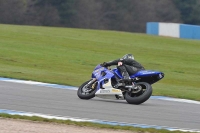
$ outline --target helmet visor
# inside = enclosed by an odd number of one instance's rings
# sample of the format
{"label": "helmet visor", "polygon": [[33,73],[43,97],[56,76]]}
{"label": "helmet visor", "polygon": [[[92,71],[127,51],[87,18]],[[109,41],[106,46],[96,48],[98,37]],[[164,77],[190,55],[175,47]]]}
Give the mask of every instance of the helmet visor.
{"label": "helmet visor", "polygon": [[133,59],[134,61],[134,56],[131,54],[127,54],[123,56],[122,59]]}

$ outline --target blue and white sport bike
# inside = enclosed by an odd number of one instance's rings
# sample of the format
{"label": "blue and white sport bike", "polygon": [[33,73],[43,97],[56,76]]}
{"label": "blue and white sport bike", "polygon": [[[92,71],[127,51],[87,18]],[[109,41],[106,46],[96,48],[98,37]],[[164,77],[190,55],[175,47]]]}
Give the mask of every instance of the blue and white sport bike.
{"label": "blue and white sport bike", "polygon": [[129,76],[132,79],[123,81],[124,86],[119,88],[116,87],[116,86],[121,78],[122,80],[122,76],[120,72],[117,68],[112,69],[112,70],[105,67],[100,66],[102,65],[97,65],[94,70],[92,74],[92,78],[88,81],[87,81],[80,86],[77,92],[78,97],[81,99],[90,99],[96,96],[101,98],[108,99],[116,99],[116,100],[120,99],[124,100],[124,99],[130,104],[140,104],[144,102],[149,99],[152,94],[152,88],[151,84],[152,84],[160,80],[164,77],[164,73],[158,71],[146,70],[142,70],[133,75]]}

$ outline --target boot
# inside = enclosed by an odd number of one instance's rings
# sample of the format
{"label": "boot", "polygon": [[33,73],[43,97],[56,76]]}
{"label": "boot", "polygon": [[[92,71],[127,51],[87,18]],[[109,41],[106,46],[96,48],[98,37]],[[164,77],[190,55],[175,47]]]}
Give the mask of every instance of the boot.
{"label": "boot", "polygon": [[102,84],[100,84],[100,88],[103,89],[105,89]]}
{"label": "boot", "polygon": [[130,77],[128,73],[129,72],[122,72],[123,80],[122,78],[119,82],[121,83],[127,81],[131,80],[130,79]]}
{"label": "boot", "polygon": [[120,79],[117,84],[116,86],[117,88],[124,87],[125,87],[125,83],[124,82],[130,79],[128,72],[127,72],[125,67],[122,65],[123,66],[119,66],[117,67],[120,72],[121,72],[123,79]]}

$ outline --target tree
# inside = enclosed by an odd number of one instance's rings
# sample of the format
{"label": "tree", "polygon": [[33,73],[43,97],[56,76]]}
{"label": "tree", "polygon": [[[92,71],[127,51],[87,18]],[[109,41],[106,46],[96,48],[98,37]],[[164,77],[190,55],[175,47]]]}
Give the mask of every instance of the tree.
{"label": "tree", "polygon": [[51,6],[52,9],[54,6],[54,10],[56,9],[60,19],[60,25],[67,26],[71,27],[73,23],[71,19],[75,13],[75,9],[74,5],[77,0],[31,0],[34,6],[35,7],[42,8],[46,6]]}
{"label": "tree", "polygon": [[0,0],[0,23],[15,24],[23,24],[25,11],[25,2],[22,0]]}
{"label": "tree", "polygon": [[41,6],[42,5],[37,5],[37,1],[33,0],[29,0],[27,4],[26,16],[26,20],[25,23],[31,25],[36,25],[53,26],[59,26],[60,17],[59,16],[57,9],[53,6],[47,3],[43,3],[45,4]]}
{"label": "tree", "polygon": [[109,29],[111,29],[135,32],[145,32],[146,27],[146,23],[151,21],[164,22],[181,22],[180,15],[179,11],[176,8],[171,0],[164,0],[160,1],[154,0],[144,0],[140,1],[136,0],[122,0],[124,1],[118,0],[110,0],[108,1],[104,0],[105,3],[104,8],[105,12],[111,12],[113,13],[106,16],[109,17]]}
{"label": "tree", "polygon": [[200,1],[198,0],[175,0],[173,1],[175,5],[180,11],[181,15],[181,19],[182,19],[184,23],[189,24],[200,24],[200,16],[199,18],[200,10]]}
{"label": "tree", "polygon": [[[145,32],[147,22],[155,21],[158,22],[182,22],[181,18],[186,22],[194,24],[200,22],[200,18],[198,16],[200,12],[200,8],[199,7],[200,3],[195,0],[190,0],[191,2],[187,0],[164,0],[160,1],[156,0],[144,0],[140,1],[136,0],[0,0],[0,22],[5,23],[27,24],[34,25],[57,26],[75,27],[82,28],[102,29],[123,31],[138,32]],[[188,17],[185,15],[191,15]],[[182,1],[183,3],[178,2]],[[187,9],[187,12],[184,10]]]}
{"label": "tree", "polygon": [[105,29],[104,24],[102,18],[103,14],[102,7],[102,2],[101,2],[97,0],[83,0],[85,1],[80,1],[76,2],[76,13],[73,18],[74,26],[75,27],[85,28],[92,29]]}

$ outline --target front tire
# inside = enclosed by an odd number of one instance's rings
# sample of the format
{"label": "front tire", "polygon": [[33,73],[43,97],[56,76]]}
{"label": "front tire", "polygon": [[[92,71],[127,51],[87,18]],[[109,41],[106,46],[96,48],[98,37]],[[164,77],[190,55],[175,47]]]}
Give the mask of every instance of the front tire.
{"label": "front tire", "polygon": [[152,94],[152,88],[150,84],[145,82],[140,82],[135,84],[139,87],[141,87],[141,91],[137,92],[139,93],[127,92],[125,93],[125,97],[126,101],[130,104],[137,104],[137,105],[142,103],[149,99]]}
{"label": "front tire", "polygon": [[91,86],[90,84],[87,88],[87,84],[92,80],[88,80],[90,81],[87,81],[80,86],[77,92],[78,97],[81,99],[87,99],[85,100],[90,99],[94,97],[95,97],[96,90],[96,86],[95,84],[95,88],[91,88]]}

